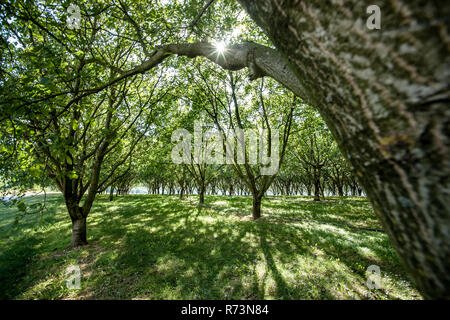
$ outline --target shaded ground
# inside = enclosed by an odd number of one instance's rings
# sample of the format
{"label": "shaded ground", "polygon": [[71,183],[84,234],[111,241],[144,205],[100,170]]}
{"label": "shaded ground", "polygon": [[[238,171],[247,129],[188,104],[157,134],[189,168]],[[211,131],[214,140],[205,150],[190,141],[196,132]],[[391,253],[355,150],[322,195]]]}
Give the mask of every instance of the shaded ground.
{"label": "shaded ground", "polygon": [[[110,203],[105,196],[99,196],[88,219],[88,246],[72,251],[65,250],[70,244],[70,220],[59,195],[50,195],[47,206],[51,209],[42,216],[27,216],[17,225],[13,224],[16,210],[0,207],[0,298],[7,299],[352,299],[421,299],[399,262],[398,258],[384,233],[355,229],[354,227],[382,229],[366,198],[331,198],[331,202],[317,203],[306,197],[268,197],[262,201],[263,218],[256,222],[250,221],[251,197],[206,196],[206,206],[198,207],[196,195],[180,202],[176,196],[123,196]],[[382,289],[368,290],[366,283],[366,268],[375,263],[382,271]],[[66,268],[71,265],[79,265],[82,273],[81,290],[66,289]],[[27,201],[43,201],[39,195]]]}

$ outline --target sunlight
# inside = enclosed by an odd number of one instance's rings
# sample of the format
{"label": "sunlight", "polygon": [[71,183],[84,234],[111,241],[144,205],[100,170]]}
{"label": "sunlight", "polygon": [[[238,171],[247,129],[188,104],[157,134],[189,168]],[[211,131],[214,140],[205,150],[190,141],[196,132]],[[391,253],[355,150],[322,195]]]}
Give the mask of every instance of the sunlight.
{"label": "sunlight", "polygon": [[216,53],[217,51],[218,55],[223,55],[226,49],[226,45],[224,41],[218,41],[220,42],[215,41],[214,44],[214,45],[216,49]]}
{"label": "sunlight", "polygon": [[226,42],[222,40],[220,41],[213,40],[212,42],[213,46],[213,52],[216,56],[216,61],[218,61],[222,59],[226,61],[226,57],[225,54],[228,49],[227,48]]}

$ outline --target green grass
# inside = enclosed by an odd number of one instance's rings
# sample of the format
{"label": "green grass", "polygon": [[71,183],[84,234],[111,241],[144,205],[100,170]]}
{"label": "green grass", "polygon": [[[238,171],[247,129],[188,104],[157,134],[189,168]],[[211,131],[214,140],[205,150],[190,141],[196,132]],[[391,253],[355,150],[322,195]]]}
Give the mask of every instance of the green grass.
{"label": "green grass", "polygon": [[[250,220],[251,197],[206,196],[206,205],[198,208],[196,195],[181,201],[175,196],[123,196],[110,203],[106,196],[99,196],[88,218],[88,237],[89,245],[75,250],[66,250],[70,244],[71,224],[60,195],[50,195],[48,203],[49,210],[43,217],[28,215],[17,226],[13,223],[17,210],[0,207],[0,298],[5,299],[422,299],[406,274],[385,233],[353,228],[382,228],[365,198],[330,198],[328,202],[316,203],[307,197],[268,197],[262,202],[263,218],[256,222]],[[66,267],[78,264],[82,271],[81,290],[66,289]],[[366,268],[373,264],[378,265],[382,273],[382,288],[369,290],[366,284]],[[42,201],[41,196],[29,197],[27,202]]]}

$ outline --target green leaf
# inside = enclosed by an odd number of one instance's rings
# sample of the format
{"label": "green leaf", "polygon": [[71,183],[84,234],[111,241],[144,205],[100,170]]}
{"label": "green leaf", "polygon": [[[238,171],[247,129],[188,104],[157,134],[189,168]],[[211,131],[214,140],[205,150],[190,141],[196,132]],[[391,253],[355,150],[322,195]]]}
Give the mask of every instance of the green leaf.
{"label": "green leaf", "polygon": [[70,172],[69,172],[67,176],[71,179],[76,179],[78,178],[78,174],[77,176],[76,171],[72,171]]}

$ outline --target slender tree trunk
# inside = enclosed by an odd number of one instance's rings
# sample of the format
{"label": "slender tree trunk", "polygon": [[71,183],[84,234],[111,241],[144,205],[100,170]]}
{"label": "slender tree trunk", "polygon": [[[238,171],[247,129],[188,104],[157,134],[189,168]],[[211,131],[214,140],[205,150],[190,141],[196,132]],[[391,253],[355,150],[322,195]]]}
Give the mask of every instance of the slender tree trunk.
{"label": "slender tree trunk", "polygon": [[339,197],[343,197],[344,196],[343,187],[341,184],[338,184],[337,187]]}
{"label": "slender tree trunk", "polygon": [[179,199],[183,199],[184,191],[185,191],[183,186],[180,190]]}
{"label": "slender tree trunk", "polygon": [[404,265],[425,298],[450,298],[450,207],[448,203],[448,191],[450,187],[450,142],[449,135],[450,119],[449,96],[450,44],[447,18],[450,14],[450,4],[445,1],[422,2],[418,1],[382,1],[379,5],[381,9],[381,30],[366,27],[368,2],[362,1],[333,1],[327,5],[311,0],[238,0],[254,20],[265,32],[290,65],[301,85],[296,93],[306,102],[318,108],[336,140],[342,153],[350,162],[361,185],[371,201]]}
{"label": "slender tree trunk", "polygon": [[320,183],[320,179],[319,181],[319,187],[320,193],[322,196],[322,200],[326,201],[325,200],[325,183]]}
{"label": "slender tree trunk", "polygon": [[352,196],[356,196],[357,194],[356,189],[356,185],[352,185],[351,190],[351,192]]}
{"label": "slender tree trunk", "polygon": [[255,220],[261,217],[261,205],[262,197],[260,197],[254,194],[253,196],[253,200],[252,215],[253,219]]}
{"label": "slender tree trunk", "polygon": [[306,194],[307,192],[307,196],[311,196],[312,192],[311,187],[312,186],[308,184],[306,187],[306,192],[307,190]]}
{"label": "slender tree trunk", "polygon": [[320,201],[320,185],[319,187],[320,181],[316,179],[314,182],[314,201]]}
{"label": "slender tree trunk", "polygon": [[199,192],[199,204],[204,204],[204,197],[205,193],[205,189],[202,185],[202,187],[200,187]]}
{"label": "slender tree trunk", "polygon": [[114,188],[112,185],[110,188],[109,199],[109,201],[113,201],[114,192]]}

